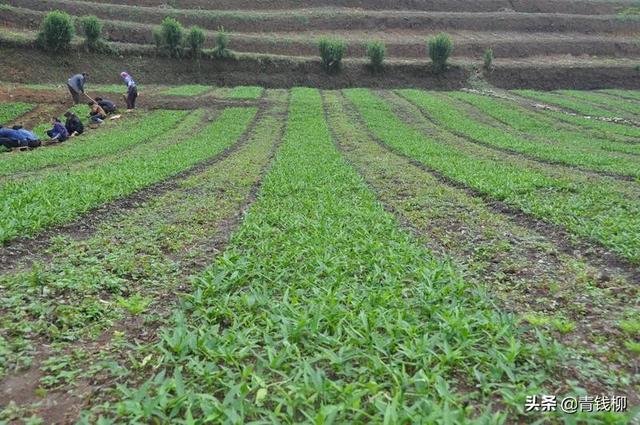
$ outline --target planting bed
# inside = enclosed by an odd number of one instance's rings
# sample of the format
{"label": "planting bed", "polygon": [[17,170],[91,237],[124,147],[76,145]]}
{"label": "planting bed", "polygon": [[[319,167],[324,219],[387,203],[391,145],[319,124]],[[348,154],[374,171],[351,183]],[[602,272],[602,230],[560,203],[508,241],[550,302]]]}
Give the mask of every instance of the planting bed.
{"label": "planting bed", "polygon": [[[640,94],[631,91],[493,92],[349,89],[345,90],[234,88],[191,85],[174,87],[146,87],[140,109],[59,145],[0,156],[0,423],[530,423],[537,422],[629,424],[640,402],[640,131],[633,119]],[[58,86],[4,86],[0,114],[4,123],[25,122],[35,127],[65,110],[64,95]],[[572,415],[524,411],[527,395],[624,395],[629,402],[626,413],[582,412]],[[198,5],[198,0],[184,0],[184,7]]]}

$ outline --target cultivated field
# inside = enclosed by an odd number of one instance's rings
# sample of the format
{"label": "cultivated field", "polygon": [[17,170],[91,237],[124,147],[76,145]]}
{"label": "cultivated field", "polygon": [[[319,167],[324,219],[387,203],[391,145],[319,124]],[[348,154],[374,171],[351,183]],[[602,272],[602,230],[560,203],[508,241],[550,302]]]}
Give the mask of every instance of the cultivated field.
{"label": "cultivated field", "polygon": [[[544,418],[549,422],[627,424],[638,411],[640,382],[640,124],[640,92],[618,90],[537,92],[532,90],[433,92],[416,90],[219,88],[194,85],[177,87],[143,86],[141,101],[146,107],[62,144],[0,155],[0,423],[249,423],[530,423]],[[66,111],[64,88],[50,85],[2,85],[0,123],[22,123],[40,133],[49,118]],[[524,411],[527,395],[627,396],[627,413],[585,412],[569,415]],[[118,87],[93,87],[92,92],[109,96]]]}
{"label": "cultivated field", "polygon": [[640,56],[640,46],[634,41],[640,31],[640,20],[636,19],[638,11],[632,2],[583,0],[559,1],[519,0],[460,0],[454,1],[432,0],[376,1],[344,0],[322,1],[317,0],[216,1],[186,0],[168,2],[164,0],[137,2],[136,6],[124,1],[91,2],[79,0],[5,0],[11,7],[6,9],[2,21],[8,26],[25,30],[36,28],[44,12],[59,9],[76,16],[95,15],[106,21],[109,40],[126,43],[153,44],[152,28],[166,16],[174,16],[186,25],[196,24],[214,33],[221,25],[232,32],[233,49],[241,52],[264,53],[293,56],[316,56],[316,41],[320,34],[338,34],[347,38],[352,45],[350,56],[365,57],[364,43],[373,38],[381,38],[389,44],[389,54],[396,58],[423,58],[425,54],[425,37],[445,29],[454,36],[457,56],[470,59],[479,58],[487,47],[492,47],[499,58],[559,55],[614,57]]}

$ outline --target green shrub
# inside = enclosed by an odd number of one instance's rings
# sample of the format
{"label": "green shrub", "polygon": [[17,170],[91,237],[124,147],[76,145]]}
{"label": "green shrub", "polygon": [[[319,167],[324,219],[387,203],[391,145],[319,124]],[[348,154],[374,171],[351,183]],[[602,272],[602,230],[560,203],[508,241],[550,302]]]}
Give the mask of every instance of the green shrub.
{"label": "green shrub", "polygon": [[101,36],[102,38],[102,33],[103,25],[96,16],[86,16],[81,18],[80,23],[82,30],[83,35],[85,36],[86,40],[87,47],[91,50],[100,50],[102,43]]}
{"label": "green shrub", "polygon": [[484,69],[487,71],[491,71],[493,64],[494,54],[492,49],[490,48],[489,48],[485,50],[483,58],[484,58]]}
{"label": "green shrub", "polygon": [[366,52],[370,62],[371,67],[375,70],[381,69],[385,58],[386,52],[386,47],[383,41],[373,41],[366,44]]}
{"label": "green shrub", "polygon": [[320,56],[326,70],[330,72],[335,70],[339,70],[341,66],[342,60],[347,48],[347,44],[343,39],[322,37],[318,43]]}
{"label": "green shrub", "polygon": [[181,52],[184,35],[184,29],[180,22],[175,19],[167,16],[162,22],[159,29],[155,30],[153,34],[156,45],[159,49],[166,52],[171,56],[175,57],[180,56]]}
{"label": "green shrub", "polygon": [[200,56],[206,39],[204,31],[200,28],[196,26],[190,28],[189,32],[186,38],[186,43],[190,50],[193,56],[198,57]]}
{"label": "green shrub", "polygon": [[160,27],[155,27],[152,31],[153,40],[157,50],[159,51],[162,50],[163,46],[162,33]]}
{"label": "green shrub", "polygon": [[216,35],[215,42],[215,46],[213,50],[213,57],[220,59],[224,59],[232,57],[233,55],[232,51],[228,47],[230,40],[228,34],[225,32],[224,27],[220,27]]}
{"label": "green shrub", "polygon": [[441,33],[428,40],[428,53],[433,63],[434,71],[437,72],[445,71],[448,59],[453,51],[453,43],[450,37],[445,33]]}
{"label": "green shrub", "polygon": [[41,46],[52,51],[59,51],[68,48],[75,34],[74,25],[72,19],[67,13],[59,11],[52,11],[45,16],[39,30],[38,41]]}

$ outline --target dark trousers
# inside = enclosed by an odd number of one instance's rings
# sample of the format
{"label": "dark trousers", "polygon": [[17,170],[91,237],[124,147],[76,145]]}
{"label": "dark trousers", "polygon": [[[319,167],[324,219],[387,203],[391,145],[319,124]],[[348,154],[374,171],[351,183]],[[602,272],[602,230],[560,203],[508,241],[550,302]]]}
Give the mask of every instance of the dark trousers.
{"label": "dark trousers", "polygon": [[135,105],[138,94],[137,87],[132,87],[128,89],[128,93],[126,101],[127,103],[127,109],[135,109]]}
{"label": "dark trousers", "polygon": [[75,90],[74,88],[69,85],[68,84],[68,88],[72,96],[73,100],[76,105],[80,103],[80,93]]}
{"label": "dark trousers", "polygon": [[[58,133],[55,133],[54,130],[48,130],[46,133],[48,137],[52,139],[57,136],[58,136]],[[63,142],[67,140],[67,137],[60,136],[56,139],[60,142]]]}
{"label": "dark trousers", "polygon": [[2,137],[4,138],[0,138],[0,146],[4,146],[6,148],[15,148],[21,146],[20,142],[18,142],[18,141],[6,138]]}

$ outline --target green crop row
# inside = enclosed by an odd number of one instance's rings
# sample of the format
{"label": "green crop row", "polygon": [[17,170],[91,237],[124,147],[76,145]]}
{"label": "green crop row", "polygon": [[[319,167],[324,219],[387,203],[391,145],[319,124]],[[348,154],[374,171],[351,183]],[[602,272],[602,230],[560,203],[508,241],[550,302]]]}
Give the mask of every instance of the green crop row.
{"label": "green crop row", "polygon": [[[367,90],[347,90],[344,95],[354,104],[373,133],[386,144],[436,170],[451,179],[460,182],[477,191],[506,202],[525,212],[560,225],[579,235],[594,239],[632,261],[640,263],[640,208],[637,197],[630,199],[627,193],[617,188],[624,185],[618,181],[608,184],[606,178],[596,179],[582,178],[571,173],[563,174],[554,171],[552,167],[530,167],[523,161],[502,155],[484,157],[482,146],[475,146],[471,149],[462,149],[446,142],[451,135],[441,131],[434,136],[420,132],[401,121],[387,103]],[[401,94],[419,106],[432,111],[432,96],[417,90],[402,90]]]}
{"label": "green crop row", "polygon": [[[145,150],[143,155],[131,155],[105,163],[97,164],[89,169],[72,170],[64,174],[52,174],[39,178],[27,178],[14,182],[10,182],[0,189],[0,213],[0,243],[19,236],[31,235],[46,227],[67,222],[74,219],[80,214],[111,200],[128,195],[140,189],[177,173],[223,151],[238,139],[256,113],[256,108],[230,108],[225,110],[217,120],[198,134],[191,135],[193,123],[185,123],[166,135],[162,139],[180,141],[149,152]],[[143,140],[156,130],[147,127],[146,133],[138,137]]]}
{"label": "green crop row", "polygon": [[[514,103],[485,96],[461,92],[450,92],[449,96],[471,104],[495,119],[535,139],[541,138],[553,143],[543,143],[530,140],[522,141],[521,137],[513,143],[518,144],[539,146],[541,154],[546,150],[550,150],[550,155],[544,159],[558,160],[558,156],[567,159],[567,163],[587,166],[594,161],[598,162],[612,152],[618,152],[634,154],[640,154],[640,144],[632,144],[612,141],[576,131],[563,129],[557,122],[546,116],[530,112]],[[577,155],[583,157],[575,162],[571,161]],[[610,159],[620,160],[614,156]],[[633,161],[633,157],[626,160]]]}
{"label": "green crop row", "polygon": [[229,95],[229,98],[234,99],[256,99],[260,98],[264,90],[262,87],[256,86],[238,86],[233,89]]}
{"label": "green crop row", "polygon": [[597,90],[600,92],[609,94],[623,98],[631,100],[640,101],[640,91],[634,90],[611,89]]}
{"label": "green crop row", "polygon": [[[640,177],[640,168],[638,158],[620,153],[600,151],[576,144],[566,143],[570,138],[566,136],[563,143],[532,140],[517,134],[510,134],[497,127],[482,123],[472,118],[466,113],[451,102],[436,95],[423,94],[420,98],[421,104],[436,121],[453,131],[458,132],[471,139],[481,143],[525,154],[535,158],[556,163],[581,166],[599,171],[603,171],[636,177]],[[526,116],[519,111],[506,107],[502,107],[496,102],[489,99],[474,99],[471,95],[451,95],[482,105],[486,112],[503,120],[519,129],[535,127],[541,127],[543,123],[537,124],[535,120],[526,120]],[[548,126],[547,138],[553,136],[552,127]],[[634,145],[625,145],[631,149]],[[588,139],[583,142],[588,144]]]}
{"label": "green crop row", "polygon": [[4,161],[0,172],[0,176],[9,176],[14,173],[25,171],[33,171],[49,166],[65,164],[74,161],[80,161],[122,151],[130,147],[134,147],[148,140],[159,137],[170,129],[176,126],[178,122],[186,116],[186,111],[155,111],[141,117],[113,122],[106,122],[100,130],[90,131],[80,137],[72,139],[53,149],[39,149],[20,155],[12,156]]}
{"label": "green crop row", "polygon": [[521,411],[526,391],[536,393],[556,359],[558,346],[544,339],[543,345],[522,342],[513,316],[497,311],[482,290],[464,281],[447,262],[438,262],[421,244],[399,227],[398,221],[379,204],[360,176],[349,166],[333,144],[317,89],[293,89],[288,126],[281,149],[257,199],[227,248],[203,277],[194,281],[192,291],[176,314],[174,325],[163,330],[152,367],[158,373],[138,388],[121,388],[123,400],[113,407],[118,421],[142,423],[281,423],[299,422],[320,423],[462,423],[469,417],[498,420],[508,413],[492,413],[492,403],[499,399],[509,412]]}
{"label": "green crop row", "polygon": [[162,95],[179,96],[197,96],[202,95],[209,92],[215,88],[213,86],[201,85],[195,85],[183,85],[169,88],[159,93]]}
{"label": "green crop row", "polygon": [[[185,275],[202,270],[211,260],[210,242],[219,238],[242,207],[266,164],[284,124],[277,115],[285,110],[284,105],[272,104],[258,122],[249,142],[228,157],[181,181],[177,188],[152,198],[138,207],[103,222],[90,237],[78,239],[64,235],[56,236],[47,250],[47,261],[1,276],[0,319],[0,375],[28,365],[33,355],[43,354],[42,347],[52,345],[56,351],[70,352],[78,342],[90,340],[125,319],[127,310],[134,315],[144,314],[144,326],[155,326],[154,318],[159,314],[166,320],[171,317],[155,304],[162,303],[163,295],[179,290]],[[66,368],[43,375],[40,385],[49,388],[60,383],[54,376],[64,376],[73,386],[73,373]],[[81,367],[96,367],[95,363],[85,361]],[[270,99],[283,99],[281,94]],[[198,112],[192,115],[200,119]]]}
{"label": "green crop row", "polygon": [[14,120],[20,116],[28,112],[33,109],[34,105],[20,102],[16,103],[0,104],[0,125],[5,125],[9,122]]}
{"label": "green crop row", "polygon": [[640,113],[640,107],[636,106],[633,101],[629,101],[605,94],[591,91],[571,90],[558,90],[557,93],[589,103],[599,107],[605,108],[611,111],[609,115],[613,114],[624,115],[636,115]]}
{"label": "green crop row", "polygon": [[614,141],[637,143],[640,136],[640,128],[628,125],[626,125],[594,119],[578,115],[571,115],[561,112],[545,110],[540,112],[553,119],[572,124],[584,130],[588,129],[597,134],[599,138],[603,138]]}
{"label": "green crop row", "polygon": [[586,104],[570,97],[565,97],[553,92],[542,92],[531,90],[524,90],[520,89],[511,91],[518,95],[555,106],[586,115],[592,116],[609,117],[614,115],[611,111],[592,105]]}

